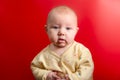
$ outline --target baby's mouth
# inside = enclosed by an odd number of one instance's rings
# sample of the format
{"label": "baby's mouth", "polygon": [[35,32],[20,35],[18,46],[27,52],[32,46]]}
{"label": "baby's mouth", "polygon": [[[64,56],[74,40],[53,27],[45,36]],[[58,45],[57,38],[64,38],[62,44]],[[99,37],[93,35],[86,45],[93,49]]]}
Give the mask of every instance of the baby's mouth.
{"label": "baby's mouth", "polygon": [[66,42],[66,40],[61,38],[59,38],[58,41],[58,43],[62,43]]}

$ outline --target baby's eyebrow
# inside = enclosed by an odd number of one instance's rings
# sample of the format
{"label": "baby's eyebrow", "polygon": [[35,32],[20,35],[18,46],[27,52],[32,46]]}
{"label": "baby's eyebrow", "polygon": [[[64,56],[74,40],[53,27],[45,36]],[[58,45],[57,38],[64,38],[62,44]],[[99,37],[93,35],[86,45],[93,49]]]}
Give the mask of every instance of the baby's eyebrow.
{"label": "baby's eyebrow", "polygon": [[53,24],[50,26],[59,26],[59,24]]}

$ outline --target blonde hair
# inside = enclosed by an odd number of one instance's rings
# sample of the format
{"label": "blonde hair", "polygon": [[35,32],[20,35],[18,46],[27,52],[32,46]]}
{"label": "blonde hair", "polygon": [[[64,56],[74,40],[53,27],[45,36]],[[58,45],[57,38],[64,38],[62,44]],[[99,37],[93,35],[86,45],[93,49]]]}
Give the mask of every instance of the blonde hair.
{"label": "blonde hair", "polygon": [[77,19],[77,16],[74,10],[67,6],[58,6],[54,8],[49,12],[47,19],[47,24],[49,21],[49,17],[50,19],[51,15],[54,15],[54,13],[62,14],[66,15],[64,14],[70,14],[71,13],[75,15]]}

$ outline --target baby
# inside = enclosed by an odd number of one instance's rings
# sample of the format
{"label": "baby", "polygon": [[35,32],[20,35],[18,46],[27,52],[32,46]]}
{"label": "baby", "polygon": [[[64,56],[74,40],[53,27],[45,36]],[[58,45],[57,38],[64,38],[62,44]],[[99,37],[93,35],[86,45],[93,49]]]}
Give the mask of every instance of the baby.
{"label": "baby", "polygon": [[77,26],[78,26],[77,20],[77,16],[74,11],[70,8],[66,6],[59,6],[54,8],[49,12],[46,25],[45,24],[46,31],[51,42],[51,44],[50,44],[41,51],[33,60],[31,64],[31,69],[33,74],[36,79],[37,80],[93,80],[92,76],[93,76],[94,65],[90,51],[85,46],[80,43],[76,42],[74,39],[79,29]]}

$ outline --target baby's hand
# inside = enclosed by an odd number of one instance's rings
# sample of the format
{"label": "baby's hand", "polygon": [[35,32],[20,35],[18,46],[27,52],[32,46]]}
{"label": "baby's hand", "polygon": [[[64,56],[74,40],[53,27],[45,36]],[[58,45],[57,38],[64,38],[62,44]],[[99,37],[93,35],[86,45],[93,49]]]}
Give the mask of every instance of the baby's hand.
{"label": "baby's hand", "polygon": [[47,79],[45,80],[60,80],[61,79],[57,74],[57,72],[51,72],[47,75]]}
{"label": "baby's hand", "polygon": [[61,79],[58,80],[70,80],[67,74],[61,72],[57,72],[57,74]]}
{"label": "baby's hand", "polygon": [[70,80],[69,76],[68,75],[67,73],[65,76],[65,78],[66,80]]}

